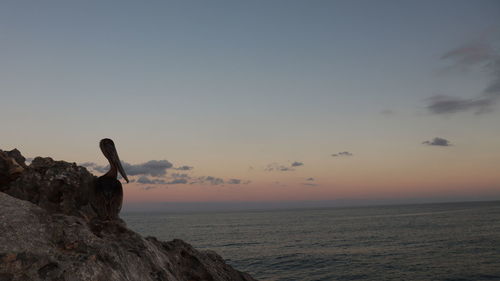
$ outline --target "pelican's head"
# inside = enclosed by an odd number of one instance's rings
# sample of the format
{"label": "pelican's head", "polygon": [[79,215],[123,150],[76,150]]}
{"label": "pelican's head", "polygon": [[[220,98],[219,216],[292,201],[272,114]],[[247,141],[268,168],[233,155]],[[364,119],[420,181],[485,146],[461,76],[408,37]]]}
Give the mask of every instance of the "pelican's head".
{"label": "pelican's head", "polygon": [[128,183],[129,181],[125,172],[122,166],[116,149],[114,143],[111,139],[105,138],[100,141],[100,146],[101,150],[110,163],[111,166],[117,169],[122,176],[126,181]]}

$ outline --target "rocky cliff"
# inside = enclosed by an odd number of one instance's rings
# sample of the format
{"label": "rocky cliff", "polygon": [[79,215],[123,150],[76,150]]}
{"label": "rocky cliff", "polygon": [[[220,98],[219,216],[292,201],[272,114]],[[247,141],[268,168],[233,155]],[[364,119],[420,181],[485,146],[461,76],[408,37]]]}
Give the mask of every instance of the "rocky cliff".
{"label": "rocky cliff", "polygon": [[93,280],[99,281],[128,280],[146,281],[151,280],[187,280],[255,280],[250,275],[238,271],[227,265],[219,255],[212,251],[199,251],[181,240],[162,242],[153,237],[144,237],[128,229],[123,221],[104,222],[97,219],[88,202],[88,191],[96,178],[84,168],[71,163],[38,157],[28,166],[18,150],[8,152],[0,151],[0,281],[49,280],[66,281]]}

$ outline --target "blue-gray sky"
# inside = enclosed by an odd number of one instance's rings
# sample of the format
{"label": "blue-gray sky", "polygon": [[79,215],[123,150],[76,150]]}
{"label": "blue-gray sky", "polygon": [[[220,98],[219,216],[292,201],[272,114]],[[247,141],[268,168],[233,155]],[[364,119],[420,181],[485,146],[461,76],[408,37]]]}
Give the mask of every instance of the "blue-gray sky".
{"label": "blue-gray sky", "polygon": [[[167,160],[177,167],[190,166],[190,179],[215,178],[227,183],[234,179],[246,184],[225,185],[227,189],[208,190],[188,182],[162,188],[130,188],[138,200],[208,201],[213,200],[299,200],[378,197],[444,196],[458,192],[462,195],[499,191],[499,179],[494,168],[500,164],[497,95],[484,92],[499,76],[500,1],[85,1],[1,1],[0,6],[0,115],[2,149],[18,148],[28,156],[44,155],[71,161],[106,164],[97,147],[99,138],[112,137],[117,143],[121,158],[133,164]],[[436,138],[445,139],[454,145],[445,147],[421,144]],[[313,177],[315,186],[304,186],[304,178]],[[287,172],[269,171],[270,167],[287,167]],[[351,157],[331,157],[340,152],[350,152]],[[173,182],[179,178],[166,178],[163,182]]]}

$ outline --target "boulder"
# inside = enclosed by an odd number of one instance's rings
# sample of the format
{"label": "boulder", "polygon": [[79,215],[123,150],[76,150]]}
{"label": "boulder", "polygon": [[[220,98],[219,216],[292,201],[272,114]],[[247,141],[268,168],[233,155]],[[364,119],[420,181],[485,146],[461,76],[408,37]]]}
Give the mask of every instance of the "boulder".
{"label": "boulder", "polygon": [[[25,168],[18,161],[19,155],[10,156],[3,152],[0,156],[0,175],[9,175],[0,187],[0,216],[0,281],[52,280],[57,281],[127,281],[192,281],[196,280],[231,281],[248,281],[255,280],[250,275],[236,270],[224,262],[223,258],[213,251],[199,251],[184,241],[177,239],[167,242],[160,241],[153,237],[144,237],[127,228],[123,221],[100,221],[93,215],[88,203],[88,191],[96,178],[84,168],[72,163],[37,157]],[[12,168],[16,171],[15,176],[11,172]]]}
{"label": "boulder", "polygon": [[16,160],[15,156],[17,149],[10,151],[4,151],[0,150],[0,188],[4,186],[13,181],[19,177],[26,167],[25,163],[20,158],[18,159],[23,164],[21,164]]}
{"label": "boulder", "polygon": [[[43,208],[52,213],[60,213],[83,217],[89,220],[96,216],[89,204],[89,192],[95,181],[96,177],[89,172],[84,167],[78,166],[74,163],[70,163],[63,161],[55,161],[48,157],[44,158],[40,157],[35,157],[29,166],[25,168],[16,176],[16,180],[0,187],[0,191],[20,199],[29,201]],[[12,157],[10,161],[14,161]]]}

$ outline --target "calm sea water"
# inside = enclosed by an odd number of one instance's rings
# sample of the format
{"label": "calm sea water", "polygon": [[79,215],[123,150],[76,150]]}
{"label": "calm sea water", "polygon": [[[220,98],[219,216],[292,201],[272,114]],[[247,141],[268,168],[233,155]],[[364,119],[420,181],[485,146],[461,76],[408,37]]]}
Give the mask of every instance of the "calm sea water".
{"label": "calm sea water", "polygon": [[215,250],[237,269],[251,274],[259,280],[500,280],[500,202],[483,202],[479,203],[459,203],[325,209],[192,214],[146,213],[130,213],[122,215],[129,227],[142,234],[155,236],[162,240],[183,239],[197,248]]}

